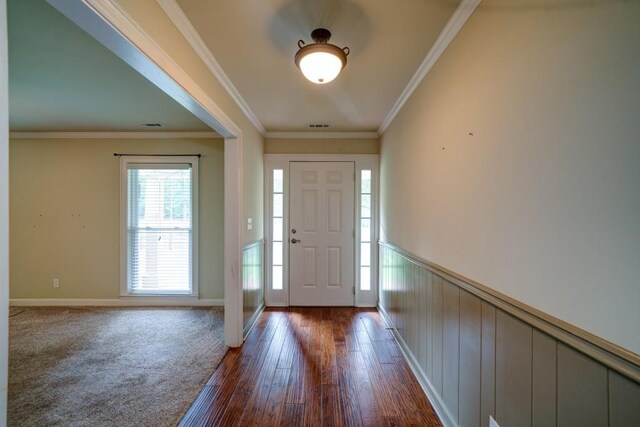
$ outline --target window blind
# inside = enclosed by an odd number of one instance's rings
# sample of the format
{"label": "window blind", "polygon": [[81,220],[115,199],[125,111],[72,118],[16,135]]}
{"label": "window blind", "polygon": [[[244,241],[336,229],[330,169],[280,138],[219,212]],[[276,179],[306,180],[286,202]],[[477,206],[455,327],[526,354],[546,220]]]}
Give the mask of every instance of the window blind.
{"label": "window blind", "polygon": [[192,169],[190,164],[127,164],[127,272],[128,292],[133,293],[171,294],[192,293],[192,242],[193,238],[192,201]]}

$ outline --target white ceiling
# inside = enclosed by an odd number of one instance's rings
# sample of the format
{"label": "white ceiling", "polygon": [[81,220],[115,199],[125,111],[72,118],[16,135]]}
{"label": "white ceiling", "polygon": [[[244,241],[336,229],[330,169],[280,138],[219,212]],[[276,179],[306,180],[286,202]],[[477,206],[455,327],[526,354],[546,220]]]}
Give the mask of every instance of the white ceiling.
{"label": "white ceiling", "polygon": [[[376,132],[387,117],[459,5],[461,0],[405,0],[392,2],[387,0],[159,0],[160,4],[171,4],[185,20],[182,27],[192,31],[205,49],[199,53],[215,58],[245,104],[263,128],[271,132]],[[66,18],[43,0],[8,0],[10,103],[10,126],[12,131],[142,131],[141,123],[161,123],[165,126],[156,131],[200,131],[211,129]],[[296,67],[293,60],[299,38],[309,43],[311,30],[323,26],[333,33],[330,43],[351,49],[346,68],[336,80],[326,85],[316,85],[306,80]],[[329,128],[311,129],[309,124],[328,124]]]}
{"label": "white ceiling", "polygon": [[[106,48],[57,11],[44,0],[8,0],[9,68],[9,105],[10,127],[11,131],[211,131],[211,129]],[[162,128],[142,128],[139,123],[162,123]]]}
{"label": "white ceiling", "polygon": [[[376,131],[399,98],[459,4],[460,0],[256,0],[176,0],[179,6],[248,106],[267,131],[310,131],[309,124],[329,124],[328,132]],[[336,80],[326,85],[316,85],[306,80],[296,67],[293,60],[299,38],[309,43],[311,30],[323,26],[332,32],[331,43],[351,49],[346,68]]]}

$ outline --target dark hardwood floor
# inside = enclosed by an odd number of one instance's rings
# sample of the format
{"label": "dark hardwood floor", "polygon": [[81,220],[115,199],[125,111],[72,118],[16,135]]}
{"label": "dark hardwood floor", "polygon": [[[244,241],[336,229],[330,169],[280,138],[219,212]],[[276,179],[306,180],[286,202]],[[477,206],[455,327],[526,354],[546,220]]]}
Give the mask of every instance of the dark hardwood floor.
{"label": "dark hardwood floor", "polygon": [[439,426],[440,422],[378,312],[374,309],[338,308],[292,308],[265,311],[241,348],[229,351],[181,422],[181,426]]}

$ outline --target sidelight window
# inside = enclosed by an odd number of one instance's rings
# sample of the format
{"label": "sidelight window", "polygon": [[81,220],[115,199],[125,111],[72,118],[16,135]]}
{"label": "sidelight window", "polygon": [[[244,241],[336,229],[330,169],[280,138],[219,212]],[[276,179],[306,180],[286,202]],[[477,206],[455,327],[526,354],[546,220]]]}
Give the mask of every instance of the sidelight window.
{"label": "sidelight window", "polygon": [[360,192],[360,281],[360,290],[367,291],[371,290],[371,276],[372,261],[371,257],[372,251],[372,171],[364,168],[361,172],[360,181],[361,185]]}
{"label": "sidelight window", "polygon": [[272,289],[279,290],[283,290],[283,274],[284,238],[284,184],[283,169],[273,169],[273,182],[272,205],[273,209],[272,216]]}

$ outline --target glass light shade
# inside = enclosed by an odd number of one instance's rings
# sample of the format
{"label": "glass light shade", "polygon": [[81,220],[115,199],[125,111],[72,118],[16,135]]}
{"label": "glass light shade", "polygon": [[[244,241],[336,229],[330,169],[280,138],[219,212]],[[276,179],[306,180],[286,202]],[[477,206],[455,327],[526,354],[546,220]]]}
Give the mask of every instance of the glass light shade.
{"label": "glass light shade", "polygon": [[334,54],[326,52],[317,52],[310,52],[302,58],[300,60],[299,66],[304,76],[310,81],[317,84],[325,84],[335,79],[343,68],[343,62]]}

